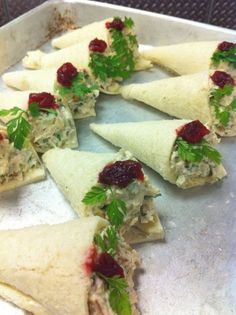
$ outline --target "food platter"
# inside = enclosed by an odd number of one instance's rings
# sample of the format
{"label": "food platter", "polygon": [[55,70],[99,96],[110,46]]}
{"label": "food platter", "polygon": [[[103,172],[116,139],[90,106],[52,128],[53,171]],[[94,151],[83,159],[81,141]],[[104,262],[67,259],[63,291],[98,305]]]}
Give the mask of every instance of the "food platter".
{"label": "food platter", "polygon": [[[236,260],[236,195],[235,138],[225,138],[218,147],[223,156],[223,163],[229,175],[222,183],[211,186],[207,186],[184,191],[166,182],[157,174],[145,166],[145,170],[153,182],[160,188],[162,196],[157,199],[156,204],[166,234],[165,241],[135,246],[143,260],[143,270],[138,274],[136,279],[141,313],[147,315],[177,314],[181,315],[236,314],[236,272],[235,268]],[[50,1],[3,27],[0,32],[1,56],[0,71],[21,69],[22,65],[16,63],[25,55],[26,51],[42,46],[43,50],[50,51],[49,36],[53,36],[58,26],[76,23],[80,26],[111,16],[130,16],[134,19],[142,50],[151,46],[201,40],[235,40],[236,33],[230,30],[146,12],[93,2],[81,1]],[[10,229],[43,223],[56,223],[65,221],[76,217],[71,208],[48,175],[48,180],[0,195],[0,229]],[[116,152],[115,148],[92,133],[88,125],[93,122],[102,123],[155,120],[159,119],[169,119],[170,117],[137,102],[128,102],[117,96],[101,95],[96,106],[97,117],[84,119],[77,122],[78,136],[81,150],[100,152]],[[149,71],[136,73],[127,83],[145,82],[171,75],[156,67]],[[1,314],[14,315],[24,313],[1,300],[0,306]],[[5,88],[1,82],[1,89]]]}

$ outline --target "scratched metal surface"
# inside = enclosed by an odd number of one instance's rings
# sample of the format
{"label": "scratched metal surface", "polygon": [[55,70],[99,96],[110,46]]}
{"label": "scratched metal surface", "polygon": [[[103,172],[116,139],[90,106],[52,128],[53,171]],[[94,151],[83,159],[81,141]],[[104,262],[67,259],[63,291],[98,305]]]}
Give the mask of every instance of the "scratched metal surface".
{"label": "scratched metal surface", "polygon": [[[144,168],[153,182],[161,189],[162,195],[157,201],[157,206],[166,234],[165,242],[144,244],[136,246],[143,260],[143,271],[137,275],[137,287],[140,309],[143,315],[227,315],[236,314],[236,158],[235,139],[223,139],[219,147],[228,176],[221,184],[183,191],[168,183],[147,167]],[[236,33],[233,31],[155,14],[98,3],[83,1],[52,1],[14,21],[0,30],[1,58],[1,69],[7,68],[22,57],[26,51],[39,46],[48,39],[48,29],[59,12],[81,25],[110,16],[129,15],[134,18],[141,44],[153,45],[195,40],[220,39],[235,40]],[[0,229],[10,229],[43,223],[58,223],[74,218],[75,214],[49,177],[46,181],[25,187],[0,195]],[[169,118],[168,116],[137,102],[126,102],[118,96],[101,95],[96,106],[97,117],[80,120],[77,125],[80,144],[80,149],[99,152],[115,152],[115,148],[93,134],[87,126],[92,122],[109,122],[136,121]],[[170,76],[157,68],[151,71],[136,73],[129,82],[141,82]],[[21,315],[22,311],[3,301],[0,301],[0,315]],[[49,43],[43,46],[44,51],[50,51]],[[22,65],[18,64],[9,69],[21,69]],[[37,36],[32,32],[37,28]],[[5,88],[1,81],[1,90]],[[148,47],[142,45],[142,49]],[[8,42],[3,41],[7,38]]]}

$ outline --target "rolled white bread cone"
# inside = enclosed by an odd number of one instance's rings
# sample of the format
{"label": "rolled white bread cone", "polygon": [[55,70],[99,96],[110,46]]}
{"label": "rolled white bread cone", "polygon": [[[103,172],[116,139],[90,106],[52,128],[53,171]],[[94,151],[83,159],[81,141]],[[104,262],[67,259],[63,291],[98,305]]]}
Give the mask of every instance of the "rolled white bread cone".
{"label": "rolled white bread cone", "polygon": [[126,99],[135,99],[177,118],[189,119],[193,120],[198,119],[203,123],[208,125],[210,127],[212,123],[212,118],[209,101],[209,72],[202,72],[195,74],[159,80],[146,83],[123,86],[120,90],[122,96]]}
{"label": "rolled white bread cone", "polygon": [[93,40],[94,38],[98,38],[108,42],[109,35],[109,31],[108,30],[105,26],[106,22],[109,22],[113,20],[113,18],[109,18],[107,19],[89,24],[75,30],[69,31],[62,35],[52,40],[51,43],[54,48],[58,48],[60,49],[65,48],[67,47],[83,41]]}
{"label": "rolled white bread cone", "polygon": [[[82,201],[86,194],[86,193],[90,191],[92,187],[98,185],[98,175],[108,163],[112,163],[125,155],[118,153],[95,153],[78,151],[74,151],[67,149],[57,149],[50,150],[43,155],[43,160],[52,177],[66,198],[71,204],[74,210],[81,216],[86,216],[93,215],[93,213]],[[138,223],[129,229],[125,238],[129,243],[135,243],[154,240],[163,238],[164,232],[157,214],[155,214],[154,221],[144,224]],[[129,152],[130,159],[132,156]]]}
{"label": "rolled white bread cone", "polygon": [[102,231],[107,225],[108,222],[99,217],[90,217],[82,219],[70,221],[65,223],[54,225],[40,225],[17,230],[1,231],[0,236],[1,245],[0,254],[1,267],[0,274],[0,296],[10,302],[27,311],[36,315],[89,315],[88,302],[88,293],[92,285],[90,275],[86,273],[84,265],[90,249],[93,245],[93,240],[96,233]]}
{"label": "rolled white bread cone", "polygon": [[135,157],[156,171],[165,179],[172,183],[176,183],[176,177],[174,173],[170,168],[170,157],[175,141],[177,137],[176,132],[177,128],[189,122],[186,120],[162,120],[160,121],[152,121],[133,123],[102,124],[91,124],[90,126],[93,131],[116,146],[120,147],[133,153]]}
{"label": "rolled white bread cone", "polygon": [[213,54],[216,50],[219,43],[219,41],[206,41],[204,42],[191,42],[172,45],[163,46],[154,48],[143,52],[142,55],[145,58],[156,64],[173,72],[180,75],[190,74],[198,72],[205,71],[209,70],[211,62],[211,58]]}
{"label": "rolled white bread cone", "polygon": [[54,89],[54,84],[56,77],[56,69],[52,68],[54,69],[40,70],[34,70],[36,71],[29,70],[17,71],[6,73],[2,76],[3,81],[7,86],[20,90],[24,91],[26,90],[30,90],[42,92],[42,91],[46,92],[53,93]]}
{"label": "rolled white bread cone", "polygon": [[31,69],[39,69],[56,68],[60,67],[63,63],[69,62],[73,64],[77,69],[82,69],[90,71],[89,64],[89,48],[88,50],[89,41],[86,41],[54,52],[48,53],[44,53],[38,50],[34,51],[29,51],[22,61],[24,67]]}
{"label": "rolled white bread cone", "polygon": [[[91,124],[90,126],[93,131],[114,145],[130,151],[136,158],[150,167],[162,176],[166,180],[176,185],[178,178],[173,168],[171,168],[171,157],[177,136],[176,130],[190,121],[186,120],[160,120],[158,121],[151,121],[132,123],[102,124]],[[202,185],[209,182],[214,182],[222,178],[227,174],[221,163],[218,167],[218,171],[219,177],[213,179],[215,181],[208,181],[211,177],[195,177],[188,186],[178,186],[182,188],[187,188]]]}

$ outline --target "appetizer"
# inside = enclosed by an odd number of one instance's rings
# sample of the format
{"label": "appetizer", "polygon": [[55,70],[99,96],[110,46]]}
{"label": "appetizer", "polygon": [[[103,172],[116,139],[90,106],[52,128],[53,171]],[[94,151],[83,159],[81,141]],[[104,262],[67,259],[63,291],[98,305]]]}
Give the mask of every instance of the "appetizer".
{"label": "appetizer", "polygon": [[189,119],[198,119],[205,124],[214,129],[216,133],[222,136],[236,136],[236,91],[235,82],[232,76],[224,71],[215,70],[210,72],[202,72],[194,74],[159,80],[141,84],[133,84],[122,87],[120,91],[123,97],[127,99],[135,99],[143,102],[170,115],[180,118]]}
{"label": "appetizer", "polygon": [[[56,102],[54,96],[47,92],[37,93],[31,93],[27,91],[22,92],[5,92],[0,93],[0,119],[4,120],[8,128],[8,136],[11,138],[13,134],[16,135],[14,139],[14,143],[17,148],[21,149],[23,145],[23,139],[29,135],[31,141],[38,153],[43,153],[52,148],[57,147],[65,147],[74,148],[78,147],[78,144],[75,125],[70,110],[66,107]],[[16,105],[15,108],[11,106]]]}
{"label": "appetizer", "polygon": [[54,225],[40,225],[16,230],[0,231],[1,248],[0,253],[1,266],[0,273],[0,296],[24,310],[36,315],[92,315],[103,314],[120,315],[138,315],[136,307],[137,299],[132,279],[134,271],[139,265],[140,261],[137,252],[131,249],[102,218],[96,216]]}
{"label": "appetizer", "polygon": [[24,146],[20,149],[17,149],[12,142],[12,141],[16,134],[12,134],[11,138],[8,137],[7,128],[1,124],[0,129],[0,192],[10,190],[18,187],[45,179],[46,176],[44,168],[41,164],[36,152],[28,140],[24,142]]}
{"label": "appetizer", "polygon": [[96,116],[95,110],[95,106],[96,100],[99,95],[99,90],[97,85],[93,81],[89,75],[86,70],[78,72],[76,68],[72,64],[67,62],[60,67],[57,71],[57,78],[55,81],[54,89],[57,100],[64,105],[70,108],[73,115],[74,119],[78,119],[92,116]]}
{"label": "appetizer", "polygon": [[198,120],[189,122],[185,120],[162,120],[160,121],[150,121],[134,123],[103,124],[91,124],[91,129],[96,133],[117,146],[130,151],[138,159],[156,171],[165,179],[181,188],[188,188],[216,182],[223,178],[227,174],[221,163],[221,157],[219,152],[211,146],[217,142],[217,137]]}
{"label": "appetizer", "polygon": [[161,66],[173,72],[181,75],[210,70],[211,69],[216,70],[221,69],[230,73],[235,79],[236,73],[235,74],[236,62],[236,44],[225,41],[221,42],[217,41],[207,41],[205,42],[194,42],[186,43],[157,47],[142,53],[142,56],[148,60]]}
{"label": "appetizer", "polygon": [[3,75],[3,79],[4,83],[11,87],[21,90],[45,91],[50,93],[54,93],[57,101],[70,108],[74,119],[78,119],[96,115],[94,107],[99,93],[98,87],[89,75],[85,70],[78,71],[72,64],[67,62],[59,67],[58,69],[38,70],[33,71],[29,70],[23,71],[10,72]]}
{"label": "appetizer", "polygon": [[119,18],[114,18],[111,22],[107,22],[104,26],[107,30],[108,35],[108,41],[96,37],[96,35],[85,41],[49,54],[44,53],[38,50],[28,52],[26,57],[23,60],[23,65],[28,68],[34,69],[58,67],[65,62],[70,62],[78,69],[84,69],[95,78],[100,90],[112,94],[117,93],[119,86],[119,82],[130,77],[134,70],[139,70],[146,69],[151,67],[151,63],[143,58],[140,57],[136,36],[133,31],[134,22],[129,17],[122,20]]}
{"label": "appetizer", "polygon": [[112,225],[123,235],[129,243],[134,243],[148,241],[163,238],[163,230],[156,212],[153,199],[159,195],[159,190],[150,183],[148,177],[144,174],[142,166],[139,162],[137,162],[129,152],[120,152],[116,154],[83,152],[68,150],[70,149],[52,149],[43,155],[43,160],[51,175],[62,192],[69,201],[76,212],[81,216],[85,216],[98,215],[109,220]]}

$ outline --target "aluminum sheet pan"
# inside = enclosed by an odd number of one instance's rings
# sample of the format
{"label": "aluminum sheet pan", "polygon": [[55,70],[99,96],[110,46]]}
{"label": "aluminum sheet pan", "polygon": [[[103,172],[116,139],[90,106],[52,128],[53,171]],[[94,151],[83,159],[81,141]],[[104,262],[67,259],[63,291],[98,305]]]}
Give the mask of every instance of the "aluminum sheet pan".
{"label": "aluminum sheet pan", "polygon": [[[228,176],[222,183],[184,191],[166,182],[157,174],[145,166],[145,170],[155,184],[161,189],[162,197],[157,199],[157,208],[166,233],[165,241],[135,246],[143,259],[143,271],[137,275],[137,286],[140,308],[143,315],[227,315],[236,314],[236,166],[236,139],[222,139],[219,149],[224,157],[223,162],[228,172]],[[140,41],[143,49],[151,45],[158,45],[189,41],[222,39],[235,41],[236,33],[233,31],[162,15],[88,1],[50,1],[24,15],[0,29],[0,71],[6,69],[21,59],[28,50],[38,47],[47,41],[55,32],[73,23],[81,26],[96,20],[112,16],[131,16],[135,21]],[[25,187],[0,195],[0,229],[10,229],[42,223],[54,223],[66,221],[75,217],[70,205],[66,202],[49,176],[46,181]],[[80,145],[80,149],[101,152],[114,152],[115,148],[92,133],[87,125],[92,122],[107,122],[138,121],[168,118],[170,117],[138,102],[128,102],[117,96],[101,95],[96,106],[97,117],[84,119],[78,122],[77,126]],[[152,71],[136,73],[129,82],[141,82],[171,76],[155,67]],[[22,311],[3,301],[0,301],[0,315],[21,315]],[[42,46],[45,51],[51,51],[49,43]],[[17,64],[9,70],[22,69],[21,65]],[[6,89],[1,82],[0,89]]]}

